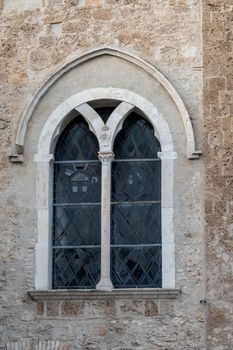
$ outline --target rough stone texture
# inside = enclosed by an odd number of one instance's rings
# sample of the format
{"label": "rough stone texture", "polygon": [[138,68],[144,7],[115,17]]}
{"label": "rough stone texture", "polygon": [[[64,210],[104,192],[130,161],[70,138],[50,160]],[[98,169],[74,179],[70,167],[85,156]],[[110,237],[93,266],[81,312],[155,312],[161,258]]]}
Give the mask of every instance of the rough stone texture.
{"label": "rough stone texture", "polygon": [[66,301],[62,303],[62,315],[69,316],[81,316],[83,315],[85,303],[81,301]]}
{"label": "rough stone texture", "polygon": [[36,350],[40,349],[47,350],[68,350],[68,344],[63,342],[53,341],[49,340],[51,341],[27,341],[11,342],[7,343],[6,348],[8,350]]}
{"label": "rough stone texture", "polygon": [[157,316],[158,314],[158,307],[156,303],[152,301],[146,301],[145,306],[145,315],[148,316]]}
{"label": "rough stone texture", "polygon": [[50,317],[55,317],[59,315],[59,303],[57,302],[48,302],[47,305],[47,316]]}
{"label": "rough stone texture", "polygon": [[[201,148],[202,134],[201,7],[201,0],[106,0],[22,1],[4,0],[0,14],[1,27],[0,50],[0,206],[0,308],[0,348],[17,349],[44,349],[51,348],[50,340],[54,347],[60,349],[59,344],[65,344],[63,349],[109,350],[206,349],[205,334],[205,306],[199,302],[204,298],[203,220],[202,199],[202,160],[190,161],[186,159],[186,147],[183,127],[174,105],[173,113],[166,116],[171,126],[178,158],[175,170],[176,182],[175,201],[176,213],[175,224],[176,246],[176,275],[177,287],[182,289],[182,295],[176,300],[156,300],[70,301],[36,303],[27,296],[27,291],[34,288],[36,229],[37,217],[35,203],[35,164],[33,160],[40,130],[52,107],[61,100],[61,87],[56,86],[41,103],[31,121],[27,135],[24,164],[10,164],[8,157],[19,120],[31,98],[43,83],[62,65],[89,49],[109,45],[128,51],[150,62],[168,78],[180,94],[191,115],[198,147]],[[230,349],[231,339],[227,335],[230,331],[229,322],[233,316],[230,308],[231,286],[231,241],[230,230],[232,206],[231,148],[230,115],[233,103],[230,69],[231,31],[221,27],[230,15],[230,2],[221,8],[212,0],[210,5],[206,4],[206,35],[209,41],[219,39],[214,49],[208,48],[205,57],[205,143],[206,181],[211,185],[206,187],[206,216],[209,221],[208,242],[209,281],[208,332],[209,349],[221,349],[221,341]],[[91,84],[96,74],[93,61],[86,69],[89,73],[76,80],[70,89],[64,89],[64,95],[75,89],[74,84]],[[158,89],[161,100],[167,98],[168,104],[172,104],[169,97]],[[226,50],[226,60],[224,64],[217,54]],[[141,81],[127,81],[139,90]],[[214,20],[215,11],[217,15],[225,20]],[[101,62],[97,61],[95,66],[101,69]],[[158,101],[165,113],[167,108]],[[151,92],[151,99],[158,98]]]}
{"label": "rough stone texture", "polygon": [[37,315],[39,316],[43,316],[44,314],[44,309],[45,311],[44,304],[43,302],[38,302],[37,305]]}
{"label": "rough stone texture", "polygon": [[233,110],[233,67],[233,55],[232,51],[233,39],[232,25],[233,17],[233,6],[232,1],[226,0],[221,1],[205,0],[203,4],[203,16],[204,78],[204,150],[205,172],[205,194],[206,242],[207,276],[207,343],[208,349],[233,349],[233,332],[232,328],[233,316],[232,301],[233,295],[232,288],[233,280],[232,276],[233,268],[232,254],[233,250],[232,202],[233,192],[233,150],[232,146],[233,134],[232,124]]}

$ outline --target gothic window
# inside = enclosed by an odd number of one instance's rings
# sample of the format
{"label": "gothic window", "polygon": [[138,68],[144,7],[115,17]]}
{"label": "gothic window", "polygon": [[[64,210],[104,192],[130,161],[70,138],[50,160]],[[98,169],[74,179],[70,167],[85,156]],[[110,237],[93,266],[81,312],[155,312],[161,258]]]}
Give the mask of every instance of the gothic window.
{"label": "gothic window", "polygon": [[[110,257],[111,279],[114,288],[157,288],[162,287],[162,256],[161,223],[161,162],[157,155],[160,150],[160,143],[154,135],[154,129],[145,119],[134,111],[126,119],[121,130],[116,136],[113,147],[112,176],[111,197],[111,234]],[[61,133],[56,146],[54,168],[53,227],[52,247],[53,253],[53,288],[63,288],[94,289],[99,281],[101,272],[101,163],[98,157],[99,145],[97,138],[90,130],[88,124],[79,114]],[[97,112],[105,124],[114,108],[97,108]]]}

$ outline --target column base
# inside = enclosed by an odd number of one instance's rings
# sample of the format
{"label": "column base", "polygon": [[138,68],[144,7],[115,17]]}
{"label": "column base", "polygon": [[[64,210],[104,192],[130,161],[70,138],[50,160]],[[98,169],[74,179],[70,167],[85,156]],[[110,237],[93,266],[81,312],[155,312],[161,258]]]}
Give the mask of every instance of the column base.
{"label": "column base", "polygon": [[105,278],[105,280],[103,277],[103,280],[102,278],[96,286],[96,290],[108,291],[112,291],[114,289],[113,286],[113,285],[110,279]]}

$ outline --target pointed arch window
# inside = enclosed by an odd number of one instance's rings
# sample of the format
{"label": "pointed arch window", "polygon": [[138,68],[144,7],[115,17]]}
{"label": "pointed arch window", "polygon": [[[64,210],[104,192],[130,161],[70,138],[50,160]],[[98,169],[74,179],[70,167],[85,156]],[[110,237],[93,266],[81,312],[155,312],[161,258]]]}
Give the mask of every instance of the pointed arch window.
{"label": "pointed arch window", "polygon": [[[109,249],[111,282],[115,288],[157,288],[162,287],[162,246],[161,223],[161,162],[157,155],[160,150],[160,143],[154,134],[154,130],[150,123],[134,111],[127,117],[121,130],[117,135],[114,142],[111,177],[112,183],[109,194],[111,205],[111,236]],[[53,235],[52,239],[53,261],[53,288],[94,289],[100,280],[103,266],[101,261],[103,241],[101,245],[101,228],[103,217],[101,213],[101,181],[101,162],[98,157],[99,147],[97,137],[90,131],[87,122],[78,114],[63,131],[58,140],[55,151],[54,174],[53,219]],[[105,107],[96,109],[102,120],[106,123],[114,108]]]}
{"label": "pointed arch window", "polygon": [[[175,263],[174,220],[174,160],[177,158],[169,125],[164,117],[150,101],[131,91],[115,88],[98,88],[83,91],[72,96],[57,107],[49,117],[41,131],[36,154],[34,159],[37,164],[37,186],[38,240],[36,246],[36,260],[35,289],[44,291],[52,289],[93,289],[109,291],[125,288],[125,294],[130,293],[130,288],[147,288],[162,287],[162,291],[145,291],[152,295],[157,292],[162,295],[169,289],[175,289]],[[124,205],[124,211],[117,210]],[[121,175],[120,186],[118,179]]]}

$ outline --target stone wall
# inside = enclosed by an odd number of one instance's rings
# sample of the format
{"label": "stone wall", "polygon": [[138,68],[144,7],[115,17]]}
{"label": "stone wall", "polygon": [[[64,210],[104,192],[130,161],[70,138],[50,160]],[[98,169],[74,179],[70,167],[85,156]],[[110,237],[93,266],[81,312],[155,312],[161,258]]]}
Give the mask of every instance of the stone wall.
{"label": "stone wall", "polygon": [[[202,146],[202,111],[201,2],[197,0],[131,0],[41,1],[37,0],[23,1],[4,0],[0,14],[1,25],[0,70],[0,158],[1,162],[0,197],[0,262],[1,303],[0,322],[1,347],[11,349],[63,348],[92,350],[191,349],[205,349],[205,307],[199,301],[204,299],[203,224],[202,199],[202,160],[187,161],[184,131],[177,112],[168,116],[174,137],[179,159],[175,170],[179,192],[175,191],[176,219],[176,268],[177,287],[183,291],[178,298],[170,300],[138,300],[130,299],[91,301],[33,301],[26,293],[34,288],[35,268],[35,245],[37,239],[35,193],[36,166],[33,162],[39,131],[45,119],[49,108],[49,97],[53,95],[51,89],[33,116],[26,137],[25,162],[21,164],[10,164],[9,155],[19,121],[31,98],[51,75],[61,66],[87,50],[98,47],[111,46],[127,51],[151,63],[165,75],[178,91],[187,107],[193,123],[198,149]],[[59,96],[54,94],[51,103],[56,104]],[[93,61],[90,65],[94,76]]]}
{"label": "stone wall", "polygon": [[233,276],[232,242],[233,238],[232,204],[233,192],[233,164],[232,160],[233,152],[232,144],[233,136],[232,127],[233,105],[233,55],[232,51],[233,39],[232,27],[233,15],[233,5],[231,0],[218,1],[212,0],[203,1],[203,9],[204,85],[204,117],[205,121],[204,134],[205,188],[206,241],[207,279],[208,337],[208,349],[233,349],[233,334],[232,329],[233,315],[232,302],[233,294],[232,290]]}

